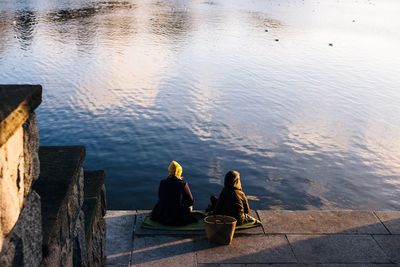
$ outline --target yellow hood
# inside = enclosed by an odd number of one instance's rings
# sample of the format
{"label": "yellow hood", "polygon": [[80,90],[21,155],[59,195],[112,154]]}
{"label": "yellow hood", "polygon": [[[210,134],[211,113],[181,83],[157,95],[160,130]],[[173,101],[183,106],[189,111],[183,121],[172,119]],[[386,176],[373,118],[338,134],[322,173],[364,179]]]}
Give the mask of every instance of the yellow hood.
{"label": "yellow hood", "polygon": [[181,178],[182,173],[182,169],[181,165],[177,162],[175,161],[171,161],[171,162],[168,167],[168,171],[170,175],[176,176],[177,178]]}

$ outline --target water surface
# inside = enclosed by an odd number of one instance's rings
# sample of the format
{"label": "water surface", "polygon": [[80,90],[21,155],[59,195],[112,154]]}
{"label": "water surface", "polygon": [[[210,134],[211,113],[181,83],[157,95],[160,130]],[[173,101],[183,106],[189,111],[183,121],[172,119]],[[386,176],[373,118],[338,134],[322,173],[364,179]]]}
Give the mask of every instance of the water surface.
{"label": "water surface", "polygon": [[189,182],[196,199],[196,208],[205,208],[210,195],[220,191],[225,173],[233,167],[241,172],[243,186],[250,199],[251,208],[318,209],[400,209],[400,15],[400,2],[396,0],[281,0],[224,0],[108,1],[70,0],[48,1],[0,0],[0,83],[35,83],[44,86],[44,102],[38,110],[42,145],[84,144],[87,148],[86,169],[106,169],[108,209],[152,208],[156,200],[159,180],[166,176],[166,169],[170,160],[175,159],[183,165],[185,179]]}

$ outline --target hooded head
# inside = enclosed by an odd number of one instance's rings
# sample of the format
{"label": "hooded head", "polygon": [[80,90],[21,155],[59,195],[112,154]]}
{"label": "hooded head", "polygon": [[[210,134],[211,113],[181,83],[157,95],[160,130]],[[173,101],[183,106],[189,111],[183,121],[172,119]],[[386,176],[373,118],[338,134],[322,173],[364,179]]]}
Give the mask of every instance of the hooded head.
{"label": "hooded head", "polygon": [[240,174],[238,171],[232,170],[225,175],[224,186],[227,187],[235,189],[242,190],[242,188],[240,178]]}
{"label": "hooded head", "polygon": [[171,162],[168,167],[168,170],[169,174],[174,176],[178,178],[183,178],[181,177],[182,173],[182,169],[181,165],[177,162],[175,161],[171,161]]}

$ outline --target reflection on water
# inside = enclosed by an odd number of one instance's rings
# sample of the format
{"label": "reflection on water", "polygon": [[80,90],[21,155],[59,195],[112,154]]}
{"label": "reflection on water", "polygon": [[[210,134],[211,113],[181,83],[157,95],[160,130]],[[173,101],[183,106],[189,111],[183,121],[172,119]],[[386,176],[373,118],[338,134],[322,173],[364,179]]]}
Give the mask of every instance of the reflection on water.
{"label": "reflection on water", "polygon": [[14,26],[14,30],[16,34],[16,38],[20,41],[22,49],[26,49],[30,45],[33,38],[34,30],[34,28],[37,23],[35,12],[27,10],[23,10],[21,11],[17,11],[14,16],[14,20],[13,22]]}
{"label": "reflection on water", "polygon": [[247,1],[243,0],[193,1],[175,0],[155,1],[48,1],[18,2],[8,0],[0,2],[0,83],[41,83],[44,87],[44,102],[38,111],[42,144],[86,144],[88,152],[86,168],[105,168],[108,174],[107,181],[109,209],[151,208],[156,200],[158,181],[166,175],[166,167],[171,159],[179,160],[197,200],[198,208],[205,208],[210,194],[218,194],[226,171],[234,167],[241,171],[245,190],[254,208],[311,209],[315,208],[384,209],[399,209],[400,183],[400,99],[398,75],[400,71],[399,4],[396,0],[346,2],[331,0]]}

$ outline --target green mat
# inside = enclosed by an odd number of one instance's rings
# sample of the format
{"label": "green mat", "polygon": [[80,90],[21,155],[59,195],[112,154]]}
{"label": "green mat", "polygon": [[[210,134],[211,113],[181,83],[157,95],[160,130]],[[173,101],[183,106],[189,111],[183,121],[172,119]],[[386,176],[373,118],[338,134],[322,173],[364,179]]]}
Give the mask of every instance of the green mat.
{"label": "green mat", "polygon": [[[206,216],[206,214],[199,212],[193,212],[195,216],[198,220],[198,222],[182,226],[172,226],[164,225],[155,221],[151,219],[150,215],[146,215],[141,227],[145,229],[157,230],[174,231],[199,231],[204,230],[205,226],[203,220]],[[236,230],[247,229],[256,227],[261,226],[261,222],[257,219],[249,215],[248,214],[246,219],[248,222],[243,224],[236,227]]]}

